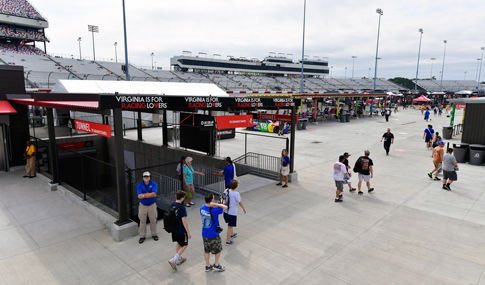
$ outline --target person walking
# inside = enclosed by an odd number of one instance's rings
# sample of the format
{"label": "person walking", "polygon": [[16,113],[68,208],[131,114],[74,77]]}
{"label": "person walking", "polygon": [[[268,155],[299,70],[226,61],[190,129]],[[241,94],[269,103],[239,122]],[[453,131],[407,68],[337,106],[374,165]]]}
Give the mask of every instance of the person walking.
{"label": "person walking", "polygon": [[196,204],[192,202],[192,199],[195,193],[195,189],[193,180],[194,176],[194,174],[198,174],[204,176],[204,173],[200,172],[194,170],[192,166],[192,161],[193,161],[192,157],[186,157],[185,162],[186,164],[183,168],[183,173],[184,189],[186,193],[186,202],[185,207],[191,207],[189,206]]}
{"label": "person walking", "polygon": [[285,179],[285,185],[281,186],[284,188],[288,187],[288,183],[289,167],[290,161],[287,150],[283,148],[282,152],[280,164],[280,180],[278,184],[275,185],[282,185],[283,179]]}
{"label": "person walking", "polygon": [[145,241],[146,233],[146,229],[147,215],[150,221],[150,229],[152,237],[155,241],[158,241],[157,228],[157,207],[156,203],[157,189],[157,183],[151,180],[151,174],[148,172],[143,172],[143,180],[137,186],[137,190],[138,198],[140,202],[139,207],[139,211],[138,216],[140,220],[140,227],[139,225],[140,236],[139,243],[141,244]]}
{"label": "person walking", "polygon": [[[439,171],[441,168],[440,164],[444,161],[443,160],[444,151],[443,147],[445,143],[442,141],[440,141],[437,147],[433,149],[433,159],[434,169],[427,175],[431,178],[436,181],[437,181],[441,180],[438,178],[439,172]],[[432,175],[436,171],[434,179]]]}
{"label": "person walking", "polygon": [[168,262],[175,271],[177,271],[177,266],[185,262],[187,259],[182,257],[182,253],[187,249],[188,245],[188,240],[191,239],[191,235],[189,229],[186,218],[187,214],[186,208],[182,205],[185,198],[186,193],[180,189],[176,194],[176,201],[170,206],[174,208],[178,208],[175,213],[177,218],[177,226],[176,230],[172,234],[172,241],[177,243],[176,246],[176,253],[174,257],[168,261]]}
{"label": "person walking", "polygon": [[350,180],[351,174],[351,166],[350,166],[348,161],[348,157],[351,156],[348,152],[346,152],[343,154],[344,158],[343,164],[346,166],[347,172],[347,173],[349,177],[347,185],[349,186],[349,191],[352,192],[356,191],[356,188],[352,188]]}
{"label": "person walking", "polygon": [[237,224],[237,214],[238,204],[242,208],[245,214],[247,213],[241,199],[240,193],[236,191],[237,186],[238,188],[238,183],[235,179],[230,182],[230,187],[226,190],[226,194],[227,204],[228,209],[224,211],[223,218],[224,216],[224,220],[228,225],[226,245],[230,245],[234,243],[233,238],[237,237],[237,233],[234,233],[234,228]]}
{"label": "person walking", "polygon": [[355,163],[353,171],[359,173],[358,194],[362,195],[361,187],[362,181],[365,181],[368,189],[368,193],[372,193],[375,189],[370,187],[370,181],[373,177],[373,163],[372,159],[369,158],[370,152],[369,150],[365,150],[364,154],[366,155],[359,157],[359,158]]}
{"label": "person walking", "polygon": [[430,148],[433,149],[432,146],[432,139],[434,132],[432,125],[428,125],[428,128],[424,130],[423,136],[423,140],[424,138],[425,140],[426,145],[428,151]]}
{"label": "person walking", "polygon": [[[204,257],[206,262],[205,271],[207,272],[214,270],[221,272],[225,270],[225,267],[219,264],[219,260],[222,249],[222,244],[220,236],[222,229],[219,224],[219,215],[223,213],[223,211],[228,210],[226,205],[214,203],[214,194],[208,193],[205,197],[205,204],[200,207],[200,213],[202,220],[202,233],[204,249]],[[215,262],[212,266],[210,263],[210,256],[211,252],[215,257]]]}
{"label": "person walking", "polygon": [[220,173],[213,173],[213,175],[224,177],[225,181],[225,189],[229,189],[231,181],[237,177],[236,174],[236,168],[232,161],[230,157],[226,157],[224,161],[225,161],[226,165],[222,174]]}
{"label": "person walking", "polygon": [[384,148],[386,151],[386,155],[389,155],[390,147],[394,142],[394,136],[391,132],[390,128],[388,128],[386,133],[384,133],[381,139],[381,143],[384,139]]}
{"label": "person walking", "polygon": [[32,178],[36,177],[36,171],[35,167],[36,161],[36,149],[34,145],[32,144],[30,140],[29,139],[26,143],[27,147],[23,155],[26,160],[26,175],[22,176],[25,178]]}
{"label": "person walking", "polygon": [[442,170],[443,168],[443,185],[442,189],[446,190],[451,191],[450,185],[455,181],[457,181],[457,175],[456,171],[458,167],[456,159],[454,155],[452,155],[453,152],[453,148],[449,148],[446,153],[443,157]]}
{"label": "person walking", "polygon": [[431,120],[429,117],[430,113],[427,107],[426,110],[424,114],[424,120],[429,121],[427,120]]}
{"label": "person walking", "polygon": [[389,120],[390,113],[391,113],[389,109],[388,109],[386,110],[385,111],[385,117],[387,123]]}
{"label": "person walking", "polygon": [[336,195],[335,202],[342,202],[343,200],[343,196],[342,191],[343,193],[343,187],[345,176],[346,173],[347,175],[347,169],[344,163],[342,162],[345,160],[345,156],[341,155],[340,157],[339,155],[339,161],[335,163],[333,167],[334,171],[333,176],[337,190],[336,191]]}

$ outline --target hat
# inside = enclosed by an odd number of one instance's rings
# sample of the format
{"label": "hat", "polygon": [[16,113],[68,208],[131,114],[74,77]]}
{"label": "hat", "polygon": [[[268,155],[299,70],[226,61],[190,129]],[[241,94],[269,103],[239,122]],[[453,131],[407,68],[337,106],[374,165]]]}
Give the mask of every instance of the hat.
{"label": "hat", "polygon": [[440,132],[436,132],[436,135],[440,134],[438,133]]}
{"label": "hat", "polygon": [[352,156],[348,153],[346,152],[342,155],[347,156]]}
{"label": "hat", "polygon": [[186,157],[185,161],[187,162],[185,163],[189,163],[192,162],[193,158],[192,160],[192,157]]}
{"label": "hat", "polygon": [[229,157],[227,157],[223,160],[226,162],[232,162],[231,158]]}
{"label": "hat", "polygon": [[445,142],[441,141],[438,143],[441,145],[445,145]]}
{"label": "hat", "polygon": [[152,176],[149,174],[151,173],[147,171],[143,173],[143,176]]}
{"label": "hat", "polygon": [[186,156],[181,156],[181,160],[185,160],[186,158]]}
{"label": "hat", "polygon": [[365,150],[364,154],[365,152],[365,155],[370,155],[370,151],[369,150]]}

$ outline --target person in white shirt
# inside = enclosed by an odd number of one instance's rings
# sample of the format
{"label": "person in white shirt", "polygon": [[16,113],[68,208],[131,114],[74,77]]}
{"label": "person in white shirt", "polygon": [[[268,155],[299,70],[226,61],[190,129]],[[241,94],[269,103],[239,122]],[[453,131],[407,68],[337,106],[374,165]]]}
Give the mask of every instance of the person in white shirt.
{"label": "person in white shirt", "polygon": [[226,245],[230,245],[234,243],[233,238],[237,237],[237,233],[234,233],[234,227],[236,227],[237,217],[237,213],[238,205],[240,205],[246,215],[246,210],[241,200],[240,194],[235,190],[238,186],[238,182],[233,179],[230,183],[230,188],[226,190],[226,201],[228,209],[224,211],[223,217],[225,221],[228,225]]}
{"label": "person in white shirt", "polygon": [[341,155],[340,157],[339,155],[339,161],[334,164],[333,169],[334,167],[334,171],[333,178],[334,178],[336,187],[337,187],[336,194],[335,202],[342,202],[343,200],[343,193],[342,195],[343,190],[343,186],[345,178],[345,174],[347,174],[347,169],[343,162],[345,160],[345,156]]}

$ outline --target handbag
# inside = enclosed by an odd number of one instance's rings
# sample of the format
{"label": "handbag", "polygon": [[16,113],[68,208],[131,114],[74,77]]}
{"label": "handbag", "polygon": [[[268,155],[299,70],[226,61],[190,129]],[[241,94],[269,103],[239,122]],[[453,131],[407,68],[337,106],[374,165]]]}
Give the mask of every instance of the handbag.
{"label": "handbag", "polygon": [[240,179],[237,177],[236,172],[236,168],[234,163],[232,164],[233,166],[233,174],[234,172],[233,179],[235,180],[239,183],[237,184],[240,184]]}

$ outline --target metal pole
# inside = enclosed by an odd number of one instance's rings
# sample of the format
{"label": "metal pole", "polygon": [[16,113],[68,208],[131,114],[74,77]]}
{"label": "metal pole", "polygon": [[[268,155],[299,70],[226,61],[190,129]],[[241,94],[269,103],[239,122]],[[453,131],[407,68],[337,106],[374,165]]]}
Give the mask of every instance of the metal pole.
{"label": "metal pole", "polygon": [[442,68],[441,76],[440,87],[440,92],[442,92],[442,85],[443,77],[444,65],[445,61],[446,49],[447,40],[444,40],[445,47],[444,50],[444,54]]}
{"label": "metal pole", "polygon": [[93,48],[93,56],[95,62],[95,49],[94,34],[94,28],[92,31]]}
{"label": "metal pole", "polygon": [[125,0],[122,0],[123,10],[123,16],[124,34],[124,38],[125,52],[125,56],[126,74],[126,81],[130,81],[129,68],[128,54],[127,41],[126,23],[125,8]]}
{"label": "metal pole", "polygon": [[[301,74],[301,78],[300,93],[303,94],[304,92],[304,58],[305,40],[305,31],[306,13],[306,0],[304,0],[304,10],[303,29],[303,34],[302,53],[302,63]],[[292,172],[291,169],[290,172]]]}
{"label": "metal pole", "polygon": [[[163,146],[168,147],[168,134],[167,117],[167,111],[165,110],[162,111],[163,115],[162,130],[163,142]],[[174,131],[173,128],[172,131]],[[173,136],[173,133],[172,134]]]}
{"label": "metal pole", "polygon": [[480,69],[478,77],[477,96],[478,94],[479,92],[480,94],[480,82],[481,72],[483,59],[483,55],[485,48],[485,47],[481,47],[482,53],[482,55],[480,61]]}
{"label": "metal pole", "polygon": [[415,94],[417,94],[417,85],[418,79],[419,63],[420,55],[421,43],[423,31],[423,29],[419,29],[420,35],[420,39],[418,52],[417,69],[416,73],[415,88]]}
{"label": "metal pole", "polygon": [[[376,11],[379,15],[378,29],[377,42],[376,50],[375,67],[374,81],[373,90],[373,94],[375,94],[376,90],[376,85],[377,69],[378,51],[379,42],[380,32],[380,27],[381,17],[383,14],[383,13],[382,9],[378,8]],[[370,112],[372,117],[373,109],[373,101],[374,97],[372,97],[371,104]]]}
{"label": "metal pole", "polygon": [[138,141],[143,141],[142,136],[142,125],[141,112],[137,112],[138,114],[137,127]]}
{"label": "metal pole", "polygon": [[115,61],[117,64],[117,43],[116,41],[114,45],[115,47]]}
{"label": "metal pole", "polygon": [[476,76],[475,80],[479,81],[478,80],[478,72],[481,59],[479,58],[477,58],[477,65],[476,72]]}
{"label": "metal pole", "polygon": [[295,154],[294,156],[295,142],[296,122],[296,106],[292,106],[291,115],[291,124],[290,151],[290,173],[293,173],[294,171],[294,160]]}
{"label": "metal pole", "polygon": [[125,176],[124,163],[124,145],[122,123],[122,113],[121,109],[113,109],[113,114],[115,137],[115,147],[116,169],[116,176],[118,200],[118,207],[119,219],[115,224],[121,225],[128,222],[127,207]]}
{"label": "metal pole", "polygon": [[86,194],[85,183],[85,179],[83,163],[83,155],[80,155],[81,161],[81,168],[82,184],[83,196],[83,200],[86,201]]}
{"label": "metal pole", "polygon": [[81,37],[79,37],[78,40],[79,46],[80,60],[82,60],[81,47]]}
{"label": "metal pole", "polygon": [[357,56],[352,56],[353,61],[352,72],[352,80],[354,77],[354,72],[355,58],[357,58]]}
{"label": "metal pole", "polygon": [[48,127],[49,147],[49,155],[50,159],[49,164],[51,171],[52,179],[52,183],[59,183],[60,181],[58,166],[57,147],[55,137],[55,130],[54,125],[53,112],[52,108],[46,108],[47,120]]}
{"label": "metal pole", "polygon": [[245,165],[247,162],[247,132],[245,135]]}
{"label": "metal pole", "polygon": [[432,80],[432,75],[433,65],[433,61],[437,59],[435,58],[431,58],[432,63],[431,66],[430,76],[430,80]]}

